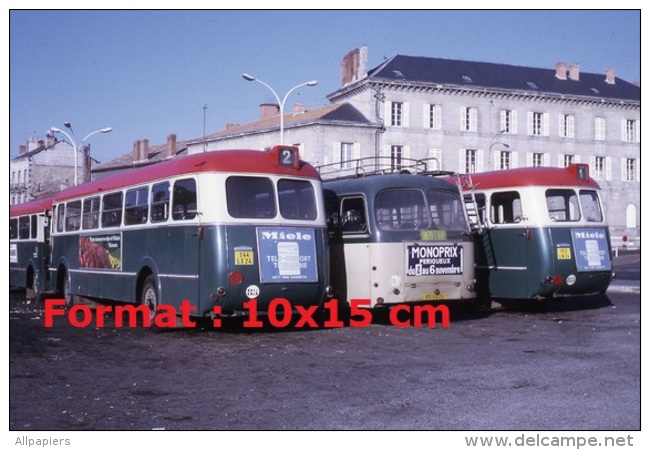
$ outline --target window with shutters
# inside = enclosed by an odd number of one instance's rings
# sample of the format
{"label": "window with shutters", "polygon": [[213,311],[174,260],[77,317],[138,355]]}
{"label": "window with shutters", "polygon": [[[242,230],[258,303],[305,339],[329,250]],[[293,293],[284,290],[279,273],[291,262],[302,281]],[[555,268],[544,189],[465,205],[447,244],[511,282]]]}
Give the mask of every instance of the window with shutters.
{"label": "window with shutters", "polygon": [[594,121],[594,139],[598,141],[604,141],[606,137],[606,122],[605,118],[601,117],[596,117]]}

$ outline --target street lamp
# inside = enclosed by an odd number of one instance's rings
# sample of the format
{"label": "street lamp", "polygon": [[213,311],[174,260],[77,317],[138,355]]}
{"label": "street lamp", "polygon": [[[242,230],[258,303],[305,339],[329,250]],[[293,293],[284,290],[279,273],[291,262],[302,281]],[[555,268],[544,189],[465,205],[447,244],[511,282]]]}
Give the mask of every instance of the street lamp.
{"label": "street lamp", "polygon": [[74,154],[74,185],[76,186],[78,183],[78,177],[77,173],[78,169],[78,151],[86,140],[95,134],[100,133],[107,133],[112,131],[112,128],[110,127],[103,128],[92,132],[82,139],[82,140],[78,147],[76,143],[75,135],[70,122],[64,122],[64,126],[69,129],[72,135],[71,135],[60,129],[55,127],[51,127],[51,132],[59,132],[65,135],[69,140],[73,148]]}
{"label": "street lamp", "polygon": [[272,93],[275,97],[279,105],[280,109],[280,144],[283,145],[284,119],[284,114],[283,112],[285,103],[289,95],[295,90],[301,87],[306,86],[312,87],[318,84],[318,81],[314,80],[308,82],[302,83],[293,87],[289,90],[281,101],[278,95],[268,84],[263,81],[256,78],[248,74],[243,74],[242,76],[245,80],[250,81],[256,81],[268,88]]}
{"label": "street lamp", "polygon": [[493,147],[498,144],[503,146],[505,149],[510,148],[510,145],[506,143],[497,140],[500,135],[506,132],[506,130],[505,129],[500,131],[493,136],[491,144],[489,147],[488,154],[488,158],[491,164],[492,164],[492,158],[491,154],[492,150]]}

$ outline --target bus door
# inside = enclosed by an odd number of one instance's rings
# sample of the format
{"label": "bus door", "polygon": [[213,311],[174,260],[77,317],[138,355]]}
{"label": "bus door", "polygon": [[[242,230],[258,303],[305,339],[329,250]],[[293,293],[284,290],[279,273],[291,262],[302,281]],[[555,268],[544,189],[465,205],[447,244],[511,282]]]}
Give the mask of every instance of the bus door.
{"label": "bus door", "polygon": [[531,236],[533,230],[529,228],[528,220],[523,214],[520,191],[506,191],[489,193],[488,212],[488,226],[480,233],[478,246],[481,251],[477,257],[477,268],[479,269],[481,281],[487,276],[491,296],[496,297],[525,298],[528,290],[529,250],[532,241]]}
{"label": "bus door", "polygon": [[370,271],[372,250],[377,250],[378,245],[370,242],[366,212],[366,203],[364,197],[360,195],[345,196],[338,203],[338,199],[330,199],[336,204],[328,207],[328,211],[336,211],[335,218],[330,218],[331,229],[329,246],[330,256],[330,270],[336,294],[341,301],[349,301],[354,298],[359,299],[365,299],[370,298],[370,291],[371,275]]}

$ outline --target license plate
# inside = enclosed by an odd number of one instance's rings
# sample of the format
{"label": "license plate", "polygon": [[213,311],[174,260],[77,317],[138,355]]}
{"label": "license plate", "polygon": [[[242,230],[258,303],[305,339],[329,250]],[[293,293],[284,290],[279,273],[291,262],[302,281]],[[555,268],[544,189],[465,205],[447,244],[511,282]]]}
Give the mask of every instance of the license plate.
{"label": "license plate", "polygon": [[568,247],[564,247],[562,248],[558,248],[557,251],[557,259],[560,260],[567,260],[571,259],[571,249]]}
{"label": "license plate", "polygon": [[422,295],[422,300],[426,301],[437,300],[445,300],[447,295],[443,292],[442,292],[438,294],[434,293],[426,293]]}
{"label": "license plate", "polygon": [[253,252],[251,251],[235,251],[235,264],[238,265],[253,265]]}

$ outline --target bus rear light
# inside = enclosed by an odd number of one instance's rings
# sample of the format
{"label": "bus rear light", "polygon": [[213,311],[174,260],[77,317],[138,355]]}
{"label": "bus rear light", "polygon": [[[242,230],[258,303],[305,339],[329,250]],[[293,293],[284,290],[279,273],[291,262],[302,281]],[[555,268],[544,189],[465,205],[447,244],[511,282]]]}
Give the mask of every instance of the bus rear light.
{"label": "bus rear light", "polygon": [[227,292],[226,288],[222,286],[221,286],[217,288],[215,293],[214,293],[210,296],[211,300],[216,302],[219,298],[225,296]]}
{"label": "bus rear light", "polygon": [[562,275],[557,274],[559,275],[551,276],[547,276],[542,284],[544,286],[549,285],[551,284],[556,286],[560,286],[564,280],[563,279]]}
{"label": "bus rear light", "polygon": [[228,278],[229,283],[235,286],[240,285],[243,281],[243,274],[239,271],[233,271],[229,273]]}

